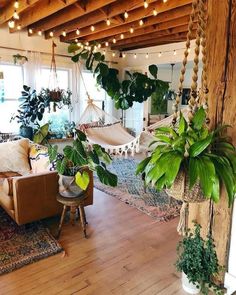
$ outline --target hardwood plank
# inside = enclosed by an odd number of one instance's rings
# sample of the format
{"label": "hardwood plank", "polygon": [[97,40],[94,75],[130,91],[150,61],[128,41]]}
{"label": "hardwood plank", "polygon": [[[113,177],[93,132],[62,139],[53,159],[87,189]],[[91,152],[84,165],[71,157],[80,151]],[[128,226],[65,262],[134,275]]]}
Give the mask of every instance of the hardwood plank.
{"label": "hardwood plank", "polygon": [[96,190],[95,195],[95,205],[85,209],[89,223],[88,229],[89,239],[84,239],[79,224],[73,227],[69,224],[65,224],[62,232],[60,241],[68,254],[64,258],[59,254],[40,261],[1,277],[0,284],[1,295],[14,295],[59,294],[63,295],[76,294],[112,295],[125,294],[129,295],[146,294],[159,294],[157,290],[175,290],[179,292],[179,278],[175,273],[174,264],[176,257],[176,247],[179,237],[176,231],[177,219],[164,223],[157,222],[141,212],[114,198]]}

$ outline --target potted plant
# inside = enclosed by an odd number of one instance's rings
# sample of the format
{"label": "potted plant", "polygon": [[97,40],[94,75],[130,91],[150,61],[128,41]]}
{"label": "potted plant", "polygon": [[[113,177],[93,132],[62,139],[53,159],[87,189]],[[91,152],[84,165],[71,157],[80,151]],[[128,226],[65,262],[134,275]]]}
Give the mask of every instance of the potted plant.
{"label": "potted plant", "polygon": [[53,111],[55,112],[57,108],[61,109],[64,106],[68,106],[68,108],[71,108],[71,98],[72,92],[68,89],[66,90],[58,88],[52,90],[48,88],[42,88],[39,94],[39,97],[43,98],[46,102],[50,112],[50,103],[52,103],[53,107]]}
{"label": "potted plant", "polygon": [[[236,153],[235,148],[231,143],[229,138],[223,135],[223,131],[229,126],[222,126],[212,131],[209,130],[206,125],[206,114],[202,106],[196,112],[192,120],[191,124],[188,124],[181,112],[178,126],[167,127],[163,127],[156,129],[155,134],[156,140],[152,143],[160,143],[154,149],[151,155],[143,160],[138,166],[136,173],[144,173],[145,185],[151,184],[158,190],[166,189],[171,196],[178,197],[187,202],[194,201],[200,201],[208,199],[212,199],[214,202],[218,202],[220,197],[220,188],[223,183],[226,189],[229,203],[230,206],[233,201],[236,188],[235,175],[236,177]],[[177,195],[175,194],[176,189]]]}
{"label": "potted plant", "polygon": [[89,184],[91,172],[95,172],[102,183],[114,187],[117,185],[117,176],[109,171],[105,165],[111,163],[111,158],[107,152],[101,146],[97,144],[89,145],[86,135],[77,129],[76,134],[77,138],[73,142],[73,146],[66,146],[63,150],[63,154],[61,155],[57,153],[58,146],[49,146],[49,157],[51,162],[56,160],[56,168],[59,174],[59,188],[60,194],[66,197],[76,197],[82,190],[86,190]]}
{"label": "potted plant", "polygon": [[18,111],[17,109],[17,114],[14,114],[11,119],[11,121],[16,119],[17,121],[20,125],[20,135],[27,138],[32,139],[33,135],[33,127],[36,126],[37,122],[42,120],[46,105],[44,100],[40,97],[37,96],[36,91],[37,90],[31,90],[31,88],[25,85],[23,87],[22,96],[18,99],[23,102],[20,105]]}
{"label": "potted plant", "polygon": [[201,237],[201,226],[195,222],[194,225],[194,230],[193,234],[189,229],[182,241],[180,241],[177,247],[178,257],[176,264],[176,267],[178,271],[182,272],[182,281],[183,289],[190,294],[196,294],[201,293],[205,295],[209,294],[209,292],[213,291],[213,294],[223,294],[222,290],[213,282],[213,277],[219,274],[222,268],[219,264],[215,248],[214,241],[210,233],[205,240]]}

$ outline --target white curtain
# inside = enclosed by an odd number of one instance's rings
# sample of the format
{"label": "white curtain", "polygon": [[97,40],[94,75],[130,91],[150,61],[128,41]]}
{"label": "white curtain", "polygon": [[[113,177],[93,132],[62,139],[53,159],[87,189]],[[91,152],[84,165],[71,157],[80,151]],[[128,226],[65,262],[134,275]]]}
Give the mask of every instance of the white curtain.
{"label": "white curtain", "polygon": [[80,78],[79,63],[73,63],[72,70],[72,103],[73,109],[71,115],[71,120],[75,122],[76,123],[79,121],[81,109],[80,111]]}
{"label": "white curtain", "polygon": [[33,89],[39,90],[39,83],[37,83],[40,79],[41,76],[42,60],[41,54],[38,52],[27,52],[27,54],[28,62],[25,63],[23,67],[24,69],[24,84],[31,87]]}

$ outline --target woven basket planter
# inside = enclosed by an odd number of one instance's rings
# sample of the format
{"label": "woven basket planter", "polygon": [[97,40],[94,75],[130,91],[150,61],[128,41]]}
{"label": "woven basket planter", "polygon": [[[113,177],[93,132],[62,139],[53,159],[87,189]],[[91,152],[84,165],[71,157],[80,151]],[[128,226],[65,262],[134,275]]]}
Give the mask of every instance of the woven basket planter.
{"label": "woven basket planter", "polygon": [[179,200],[183,201],[187,203],[198,203],[206,201],[206,199],[203,193],[199,183],[196,183],[190,191],[189,186],[189,180],[188,176],[184,171],[180,171],[177,176],[175,181],[171,188],[167,189],[166,190],[167,194],[176,199]]}

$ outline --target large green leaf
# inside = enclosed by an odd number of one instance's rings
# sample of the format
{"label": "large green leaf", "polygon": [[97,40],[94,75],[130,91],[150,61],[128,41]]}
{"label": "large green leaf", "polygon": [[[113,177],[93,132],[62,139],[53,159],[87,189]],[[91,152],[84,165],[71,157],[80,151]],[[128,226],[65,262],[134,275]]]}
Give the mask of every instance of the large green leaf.
{"label": "large green leaf", "polygon": [[202,128],[205,122],[206,118],[206,113],[204,109],[202,108],[204,107],[200,107],[196,113],[195,113],[193,118],[192,120],[193,128],[199,130]]}
{"label": "large green leaf", "polygon": [[75,181],[78,186],[83,190],[86,190],[89,184],[90,180],[90,178],[88,172],[84,171],[82,173],[78,171],[75,176]]}
{"label": "large green leaf", "polygon": [[190,158],[189,161],[189,167],[188,171],[189,175],[189,184],[191,190],[192,188],[197,181],[199,172],[198,171],[198,165],[199,159],[197,158]]}
{"label": "large green leaf", "polygon": [[215,178],[215,180],[214,180],[212,192],[211,198],[216,204],[219,201],[220,197],[220,184],[218,175],[216,173]]}
{"label": "large green leaf", "polygon": [[180,118],[178,132],[180,136],[182,134],[186,131],[187,127],[187,123],[181,111],[180,113]]}
{"label": "large green leaf", "polygon": [[76,129],[76,134],[80,141],[86,141],[87,139],[86,134],[78,129]]}
{"label": "large green leaf", "polygon": [[199,155],[211,144],[212,140],[212,135],[211,133],[208,137],[203,140],[197,142],[192,145],[191,146],[189,150],[189,154],[191,157],[195,157]]}
{"label": "large green leaf", "polygon": [[157,77],[158,69],[156,65],[153,64],[149,66],[149,71],[154,78],[157,79]]}
{"label": "large green leaf", "polygon": [[105,168],[101,166],[97,166],[96,169],[97,175],[99,179],[102,183],[113,187],[117,186],[117,182],[118,182],[117,176],[106,169],[103,169]]}
{"label": "large green leaf", "polygon": [[168,187],[172,186],[173,183],[176,178],[178,173],[180,169],[181,164],[183,160],[183,156],[177,152],[173,153],[172,152],[172,156],[169,160],[169,165],[172,165],[167,169],[166,170],[165,176],[166,180],[166,184]]}
{"label": "large green leaf", "polygon": [[146,158],[137,165],[136,171],[136,175],[140,174],[138,173],[143,173],[145,169],[151,158],[152,157],[148,157]]}
{"label": "large green leaf", "polygon": [[207,157],[200,157],[198,163],[198,171],[200,180],[200,184],[203,191],[204,196],[208,198],[210,198],[212,194],[213,186],[213,185],[215,181],[215,168],[213,162]]}

